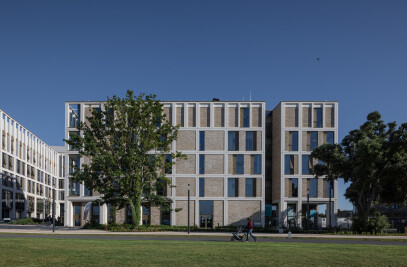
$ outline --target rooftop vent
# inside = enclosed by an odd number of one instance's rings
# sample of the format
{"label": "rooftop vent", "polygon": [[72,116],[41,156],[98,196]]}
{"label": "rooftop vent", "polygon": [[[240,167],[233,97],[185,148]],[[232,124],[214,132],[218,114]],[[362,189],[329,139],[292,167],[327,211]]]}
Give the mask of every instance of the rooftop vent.
{"label": "rooftop vent", "polygon": [[213,98],[213,100],[211,101],[215,102],[219,102],[221,100],[217,98]]}

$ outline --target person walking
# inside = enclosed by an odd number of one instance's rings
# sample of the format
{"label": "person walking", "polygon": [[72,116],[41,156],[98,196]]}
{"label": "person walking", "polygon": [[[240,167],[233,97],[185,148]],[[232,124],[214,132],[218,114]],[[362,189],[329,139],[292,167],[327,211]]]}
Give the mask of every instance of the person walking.
{"label": "person walking", "polygon": [[253,227],[252,223],[251,218],[247,218],[248,223],[247,225],[247,229],[246,242],[250,241],[249,240],[249,234],[255,241],[256,243],[257,241],[257,237],[254,236],[252,232],[253,231]]}

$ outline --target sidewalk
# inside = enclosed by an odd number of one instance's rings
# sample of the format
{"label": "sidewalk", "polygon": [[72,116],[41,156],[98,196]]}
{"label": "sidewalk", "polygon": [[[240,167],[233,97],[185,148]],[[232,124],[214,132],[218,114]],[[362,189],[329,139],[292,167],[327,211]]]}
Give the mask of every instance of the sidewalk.
{"label": "sidewalk", "polygon": [[[113,232],[98,230],[81,229],[76,227],[61,227],[57,226],[55,229],[55,233],[52,232],[52,226],[50,229],[45,225],[22,225],[0,224],[0,233],[15,234],[44,234],[67,235],[137,235],[170,236],[188,236],[188,232]],[[303,238],[342,239],[375,239],[390,240],[388,239],[397,240],[407,240],[407,235],[401,236],[382,236],[360,235],[339,235],[317,234],[292,234],[291,238]],[[230,237],[232,233],[228,232],[190,232],[189,236],[225,236]],[[266,233],[255,233],[255,236],[267,238],[288,238],[288,234]]]}

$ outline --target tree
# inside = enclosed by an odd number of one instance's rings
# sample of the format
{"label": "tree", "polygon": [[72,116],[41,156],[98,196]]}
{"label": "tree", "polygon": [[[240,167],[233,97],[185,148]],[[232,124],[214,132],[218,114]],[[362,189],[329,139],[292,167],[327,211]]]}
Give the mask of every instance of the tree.
{"label": "tree", "polygon": [[[352,182],[346,191],[345,196],[354,204],[357,209],[360,222],[358,231],[363,231],[368,228],[369,217],[373,214],[372,209],[374,203],[404,203],[407,199],[407,124],[405,123],[398,127],[394,121],[386,124],[382,121],[380,113],[376,111],[371,113],[367,117],[367,121],[357,129],[350,131],[348,135],[342,140],[341,149],[332,147],[324,154],[313,152],[313,156],[324,161],[329,161],[330,157],[333,165],[332,171],[336,178],[341,177],[347,182]],[[315,166],[317,172],[321,167]]]}
{"label": "tree", "polygon": [[337,180],[339,177],[345,161],[345,156],[340,145],[336,144],[329,144],[327,143],[315,148],[311,154],[312,158],[318,159],[322,162],[314,166],[313,171],[314,175],[318,177],[325,176],[329,182],[329,204],[327,212],[328,214],[328,227],[331,228],[331,222],[332,206],[331,201],[333,189],[334,180]]}
{"label": "tree", "polygon": [[146,95],[142,93],[136,97],[132,91],[127,91],[126,97],[122,99],[116,96],[107,99],[102,109],[93,109],[90,116],[77,127],[83,134],[71,136],[69,140],[63,140],[69,145],[79,150],[79,156],[88,160],[82,164],[82,168],[76,170],[73,176],[73,180],[83,182],[88,188],[99,192],[104,202],[122,208],[128,205],[131,210],[133,226],[139,224],[141,216],[141,207],[142,201],[147,201],[154,205],[169,209],[171,199],[162,194],[171,184],[171,180],[164,174],[170,172],[177,159],[185,157],[179,152],[172,153],[170,147],[172,142],[176,140],[179,126],[173,126],[166,120],[163,111],[163,105],[156,99],[156,95]]}

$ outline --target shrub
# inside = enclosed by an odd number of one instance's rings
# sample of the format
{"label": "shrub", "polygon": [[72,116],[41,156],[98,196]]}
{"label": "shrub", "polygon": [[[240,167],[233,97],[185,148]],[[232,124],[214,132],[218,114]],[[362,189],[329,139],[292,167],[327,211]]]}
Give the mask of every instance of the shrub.
{"label": "shrub", "polygon": [[37,224],[39,223],[35,222],[32,218],[23,218],[25,219],[14,220],[10,223],[13,224],[27,225]]}

